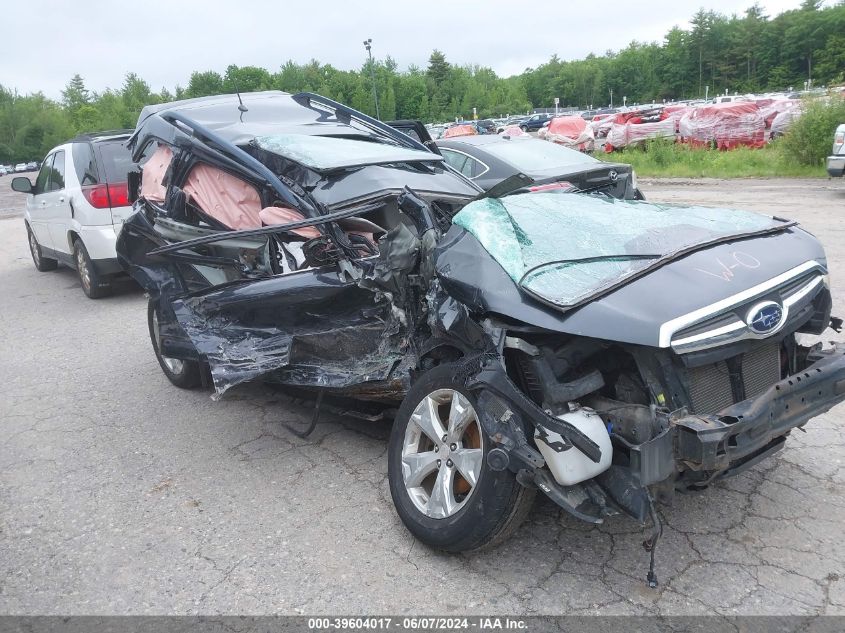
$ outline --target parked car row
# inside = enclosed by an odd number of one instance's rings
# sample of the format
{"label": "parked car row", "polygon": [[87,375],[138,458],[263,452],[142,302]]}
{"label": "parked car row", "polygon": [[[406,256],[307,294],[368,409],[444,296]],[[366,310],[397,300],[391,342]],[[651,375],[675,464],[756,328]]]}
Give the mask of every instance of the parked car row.
{"label": "parked car row", "polygon": [[15,173],[20,173],[37,170],[39,167],[39,163],[34,161],[27,163],[19,163],[15,165],[0,165],[0,176]]}
{"label": "parked car row", "polygon": [[742,471],[779,450],[792,430],[845,399],[845,352],[804,345],[798,334],[820,334],[843,323],[832,317],[827,262],[819,241],[790,221],[741,211],[636,203],[636,182],[629,166],[604,163],[544,141],[483,135],[433,142],[420,122],[396,122],[394,128],[317,94],[268,92],[200,98],[144,107],[134,132],[80,136],[50,152],[35,184],[16,177],[15,190],[29,192],[26,220],[34,264],[43,271],[63,260],[89,273],[89,286],[100,288],[102,252],[95,256],[92,244],[114,244],[118,264],[148,293],[147,319],[152,350],[169,381],[183,389],[209,382],[220,396],[236,385],[259,379],[315,400],[311,432],[323,409],[341,405],[348,414],[394,418],[388,450],[388,478],[392,499],[403,524],[426,545],[455,553],[495,545],[516,529],[539,491],[576,518],[595,524],[622,512],[651,527],[647,581],[656,587],[655,552],[662,529],[653,494],[667,500],[675,490],[694,491]]}

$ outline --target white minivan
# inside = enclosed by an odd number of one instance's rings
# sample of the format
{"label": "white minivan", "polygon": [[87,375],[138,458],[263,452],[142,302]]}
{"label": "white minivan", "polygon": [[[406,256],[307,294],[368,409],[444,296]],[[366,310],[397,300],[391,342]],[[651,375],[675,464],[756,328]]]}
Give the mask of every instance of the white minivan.
{"label": "white minivan", "polygon": [[76,269],[84,292],[89,298],[99,298],[110,294],[112,277],[123,272],[116,259],[115,244],[124,219],[131,213],[128,197],[128,173],[137,169],[125,144],[131,134],[131,129],[79,136],[51,150],[44,160],[34,184],[26,177],[15,177],[10,184],[15,191],[28,193],[25,217],[30,249],[35,266],[40,271],[55,270],[60,262]]}

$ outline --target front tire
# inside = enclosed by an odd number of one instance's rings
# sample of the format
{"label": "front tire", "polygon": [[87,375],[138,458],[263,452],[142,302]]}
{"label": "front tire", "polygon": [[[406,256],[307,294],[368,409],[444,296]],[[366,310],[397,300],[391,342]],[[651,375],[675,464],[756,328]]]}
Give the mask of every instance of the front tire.
{"label": "front tire", "polygon": [[36,268],[40,272],[46,272],[55,270],[58,266],[57,260],[44,257],[40,246],[34,233],[28,224],[27,227],[28,241],[33,262]]}
{"label": "front tire", "polygon": [[454,365],[446,364],[430,370],[421,376],[410,389],[398,411],[390,437],[388,461],[388,475],[391,494],[400,518],[414,536],[431,547],[450,552],[469,551],[496,545],[512,534],[530,510],[536,491],[521,486],[510,471],[494,471],[487,466],[486,458],[492,443],[483,433],[473,397],[465,388],[454,381]]}
{"label": "front tire", "polygon": [[193,389],[201,384],[201,376],[199,362],[178,359],[163,356],[160,351],[160,338],[158,301],[150,298],[148,305],[148,327],[151,341],[156,358],[164,374],[174,386],[184,389]]}
{"label": "front tire", "polygon": [[98,299],[110,295],[112,291],[110,280],[108,278],[98,274],[82,241],[78,238],[74,243],[74,257],[78,274],[83,291],[88,298],[93,299]]}

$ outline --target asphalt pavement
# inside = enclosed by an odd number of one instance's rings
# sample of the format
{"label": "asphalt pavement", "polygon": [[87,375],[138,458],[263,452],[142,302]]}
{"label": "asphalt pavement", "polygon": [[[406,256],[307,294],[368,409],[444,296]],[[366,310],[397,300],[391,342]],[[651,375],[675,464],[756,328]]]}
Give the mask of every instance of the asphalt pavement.
{"label": "asphalt pavement", "polygon": [[[146,297],[131,283],[122,284],[114,297],[92,302],[83,295],[74,270],[37,273],[30,260],[22,218],[0,219],[0,365],[2,440],[0,451],[0,614],[319,614],[323,613],[388,614],[845,614],[845,429],[842,406],[810,422],[805,433],[793,433],[782,453],[742,475],[661,509],[666,524],[657,559],[660,586],[654,591],[644,583],[649,558],[641,545],[645,533],[635,522],[618,516],[599,527],[588,527],[541,501],[516,535],[497,549],[473,555],[447,555],[433,552],[410,537],[393,510],[386,479],[388,425],[326,416],[308,441],[293,436],[283,424],[305,424],[311,411],[262,386],[238,387],[216,402],[205,391],[182,391],[169,385],[152,355],[146,324]],[[829,254],[838,313],[845,316],[845,182],[756,180],[750,181],[643,182],[648,199],[743,207],[795,217],[821,238]],[[23,199],[9,197],[6,177],[0,180],[0,209],[19,214]]]}

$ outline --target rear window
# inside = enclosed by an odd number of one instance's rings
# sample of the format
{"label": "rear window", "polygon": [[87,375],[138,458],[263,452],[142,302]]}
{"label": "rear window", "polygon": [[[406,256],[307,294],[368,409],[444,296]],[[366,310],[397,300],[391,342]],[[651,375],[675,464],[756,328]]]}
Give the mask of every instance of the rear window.
{"label": "rear window", "polygon": [[591,163],[600,161],[588,155],[551,142],[526,138],[518,139],[508,141],[486,144],[482,147],[484,151],[510,164],[523,172],[529,173]]}
{"label": "rear window", "polygon": [[131,153],[125,145],[125,140],[98,143],[102,164],[105,171],[105,176],[108,183],[127,182],[127,174],[131,171],[136,171],[137,167],[133,162],[131,158]]}
{"label": "rear window", "polygon": [[95,159],[91,145],[86,142],[84,143],[73,143],[72,150],[73,162],[77,177],[80,185],[98,184],[99,180],[98,172]]}

